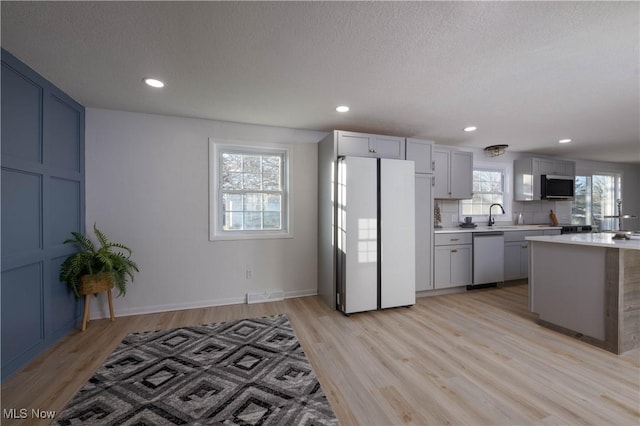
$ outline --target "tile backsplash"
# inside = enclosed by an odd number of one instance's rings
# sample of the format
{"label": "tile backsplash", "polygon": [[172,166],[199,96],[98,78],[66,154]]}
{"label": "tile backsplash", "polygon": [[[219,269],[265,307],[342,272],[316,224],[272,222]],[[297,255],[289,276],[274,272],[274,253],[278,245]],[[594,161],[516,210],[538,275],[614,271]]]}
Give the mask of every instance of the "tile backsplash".
{"label": "tile backsplash", "polygon": [[[511,224],[515,224],[516,219],[521,212],[525,224],[551,224],[549,214],[551,209],[554,211],[560,224],[571,224],[571,201],[526,201],[528,202],[513,201],[511,207],[512,221],[497,220],[497,223]],[[440,208],[442,221],[441,222],[441,227],[454,227],[458,226],[461,220],[459,209],[460,202],[457,200],[435,199],[434,206],[437,204]],[[476,216],[476,223],[478,221]]]}

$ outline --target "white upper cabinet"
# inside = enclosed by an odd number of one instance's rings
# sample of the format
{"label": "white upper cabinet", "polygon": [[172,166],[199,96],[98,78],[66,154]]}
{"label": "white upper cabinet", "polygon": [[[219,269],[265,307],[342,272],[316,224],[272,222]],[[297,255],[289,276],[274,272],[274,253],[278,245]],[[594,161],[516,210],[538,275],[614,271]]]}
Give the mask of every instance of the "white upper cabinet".
{"label": "white upper cabinet", "polygon": [[433,157],[435,168],[434,172],[435,178],[434,198],[439,199],[469,199],[473,197],[472,189],[473,181],[473,153],[471,152],[452,150],[438,147],[433,149]]}
{"label": "white upper cabinet", "polygon": [[415,165],[415,173],[428,174],[432,174],[434,171],[435,165],[432,158],[433,142],[415,139],[407,138],[406,143],[406,159],[414,161]]}
{"label": "white upper cabinet", "polygon": [[405,159],[405,138],[401,137],[390,136],[369,134],[352,132],[338,131],[338,156],[352,156],[382,158]]}

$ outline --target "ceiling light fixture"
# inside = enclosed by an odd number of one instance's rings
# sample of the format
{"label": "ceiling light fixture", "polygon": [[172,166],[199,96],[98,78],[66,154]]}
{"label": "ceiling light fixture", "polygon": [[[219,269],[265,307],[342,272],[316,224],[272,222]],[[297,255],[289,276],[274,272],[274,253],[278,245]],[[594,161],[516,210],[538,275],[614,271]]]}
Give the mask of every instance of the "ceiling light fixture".
{"label": "ceiling light fixture", "polygon": [[143,82],[148,85],[155,88],[161,88],[165,86],[164,82],[161,81],[153,78],[143,78]]}
{"label": "ceiling light fixture", "polygon": [[477,128],[476,126],[469,126],[462,129],[466,132],[472,132],[478,129]]}
{"label": "ceiling light fixture", "polygon": [[351,109],[347,106],[343,105],[336,107],[336,111],[340,112],[342,113],[347,112]]}
{"label": "ceiling light fixture", "polygon": [[494,145],[485,147],[484,150],[487,155],[491,157],[494,157],[499,156],[505,153],[505,152],[508,147],[508,145],[504,144],[500,144],[498,145]]}
{"label": "ceiling light fixture", "polygon": [[568,143],[572,141],[571,139],[562,139],[558,141],[561,145],[562,144]]}

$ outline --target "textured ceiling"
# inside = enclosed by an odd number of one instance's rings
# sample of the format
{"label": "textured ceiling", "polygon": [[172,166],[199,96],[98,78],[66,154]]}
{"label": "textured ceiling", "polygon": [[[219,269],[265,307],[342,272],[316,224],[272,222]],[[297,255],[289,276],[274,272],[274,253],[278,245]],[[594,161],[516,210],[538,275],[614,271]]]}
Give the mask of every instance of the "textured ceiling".
{"label": "textured ceiling", "polygon": [[[433,139],[438,143],[480,147],[495,144],[509,144],[510,150],[605,161],[640,163],[640,2],[112,2],[1,2],[2,46],[86,106],[326,131],[340,129]],[[168,84],[162,91],[148,89],[140,82],[144,76],[156,76]],[[340,104],[348,104],[352,110],[343,116],[334,110]],[[478,125],[477,133],[462,133],[463,126]],[[570,137],[575,142],[559,146],[557,140]]]}

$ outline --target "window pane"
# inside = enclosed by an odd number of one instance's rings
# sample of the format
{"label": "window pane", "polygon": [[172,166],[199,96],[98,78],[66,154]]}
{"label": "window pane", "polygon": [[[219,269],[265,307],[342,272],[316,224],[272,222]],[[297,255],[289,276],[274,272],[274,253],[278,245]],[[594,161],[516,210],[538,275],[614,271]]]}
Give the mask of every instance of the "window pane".
{"label": "window pane", "polygon": [[253,193],[249,193],[244,195],[244,210],[253,212],[262,210],[262,194],[258,193],[259,194]]}
{"label": "window pane", "polygon": [[261,173],[261,157],[253,155],[244,155],[243,172],[246,173],[251,173],[256,174]]}
{"label": "window pane", "polygon": [[232,190],[241,190],[243,186],[243,177],[242,173],[230,172],[223,172],[222,177],[222,188]]}
{"label": "window pane", "polygon": [[228,212],[224,214],[224,220],[223,229],[228,230],[243,230],[243,212]]}
{"label": "window pane", "polygon": [[243,188],[249,190],[257,190],[261,189],[261,175],[259,174],[255,174],[245,173],[243,176]]}
{"label": "window pane", "polygon": [[281,195],[275,194],[264,194],[264,210],[267,211],[273,211],[280,212],[281,210]]}
{"label": "window pane", "polygon": [[263,172],[280,173],[281,160],[280,156],[273,155],[271,156],[262,156],[262,162]]}
{"label": "window pane", "polygon": [[491,192],[498,193],[502,192],[502,186],[501,182],[491,182],[489,185],[489,191]]}
{"label": "window pane", "polygon": [[243,211],[243,198],[241,194],[235,194],[223,193],[223,211]]}
{"label": "window pane", "polygon": [[262,229],[262,214],[259,212],[244,212],[244,229],[249,230]]}
{"label": "window pane", "polygon": [[280,222],[281,222],[280,218],[281,216],[279,212],[266,212],[263,214],[264,220],[264,229],[280,229]]}
{"label": "window pane", "polygon": [[242,154],[238,154],[222,153],[222,172],[242,172]]}
{"label": "window pane", "polygon": [[280,176],[276,171],[275,173],[269,172],[265,172],[262,176],[262,189],[267,190],[280,190]]}

